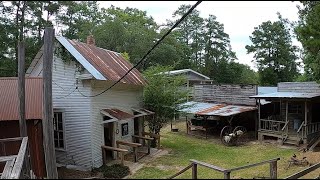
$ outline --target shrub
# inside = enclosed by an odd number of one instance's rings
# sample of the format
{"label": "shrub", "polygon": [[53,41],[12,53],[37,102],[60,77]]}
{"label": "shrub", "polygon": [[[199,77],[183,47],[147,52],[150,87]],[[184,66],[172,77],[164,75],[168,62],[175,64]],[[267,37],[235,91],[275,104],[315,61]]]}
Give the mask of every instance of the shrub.
{"label": "shrub", "polygon": [[103,166],[101,169],[102,173],[103,171],[103,176],[106,178],[114,178],[119,179],[124,177],[128,175],[129,175],[130,171],[129,167],[128,166],[124,166],[119,164],[113,164],[115,165],[107,166]]}

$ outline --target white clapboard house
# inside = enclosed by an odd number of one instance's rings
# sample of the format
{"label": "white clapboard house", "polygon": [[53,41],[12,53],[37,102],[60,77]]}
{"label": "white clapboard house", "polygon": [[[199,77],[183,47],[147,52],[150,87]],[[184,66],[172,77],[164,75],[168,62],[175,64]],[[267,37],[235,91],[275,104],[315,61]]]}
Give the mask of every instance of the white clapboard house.
{"label": "white clapboard house", "polygon": [[[132,135],[143,132],[142,117],[134,118],[134,114],[139,114],[139,110],[142,106],[142,98],[143,88],[146,84],[146,80],[136,68],[132,71],[115,86],[103,94],[96,96],[122,77],[133,66],[118,53],[108,50],[96,47],[92,36],[88,36],[86,44],[75,40],[71,40],[61,36],[56,36],[53,63],[53,84],[54,132],[54,139],[56,151],[57,163],[64,165],[69,165],[78,166],[87,169],[94,167],[100,167],[103,163],[101,145],[116,147],[116,140],[132,142]],[[37,54],[27,71],[26,76],[33,77],[42,77],[43,55],[43,46]],[[115,152],[110,154],[115,157]]]}

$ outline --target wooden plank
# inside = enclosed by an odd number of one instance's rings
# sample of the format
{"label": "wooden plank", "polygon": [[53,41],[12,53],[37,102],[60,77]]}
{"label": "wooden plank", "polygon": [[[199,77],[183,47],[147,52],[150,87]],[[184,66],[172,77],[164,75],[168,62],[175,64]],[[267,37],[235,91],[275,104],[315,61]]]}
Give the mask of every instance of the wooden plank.
{"label": "wooden plank", "polygon": [[14,165],[16,158],[12,159],[12,160],[7,162],[5,166],[2,174],[0,179],[9,179]]}
{"label": "wooden plank", "polygon": [[192,169],[192,179],[197,179],[197,170],[198,172],[197,167],[197,163],[193,163],[192,166],[193,164]]}
{"label": "wooden plank", "polygon": [[319,168],[320,168],[320,163],[316,163],[318,164],[315,164],[299,172],[285,178],[286,179],[297,179]]}
{"label": "wooden plank", "polygon": [[18,155],[15,162],[14,166],[12,170],[12,172],[10,176],[13,179],[19,179],[20,177],[21,171],[22,173],[23,166],[25,159],[27,148],[28,141],[28,137],[24,137],[21,144]]}
{"label": "wooden plank", "polygon": [[152,133],[146,132],[142,132],[143,137],[144,136],[147,135],[154,138],[160,138],[160,135]]}
{"label": "wooden plank", "polygon": [[[19,42],[18,45],[18,87],[19,107],[19,120],[20,136],[23,137],[27,137],[27,128],[25,116],[25,46],[24,42]],[[26,169],[28,170],[30,169],[29,158],[28,154],[29,156],[28,148],[27,150],[24,162],[25,162]]]}
{"label": "wooden plank", "polygon": [[174,175],[166,179],[172,179],[178,176],[188,170],[193,167],[193,164],[192,164],[188,165],[188,166],[184,168],[180,171]]}
{"label": "wooden plank", "polygon": [[18,156],[16,155],[12,155],[10,156],[4,156],[0,157],[0,162],[3,162],[10,161]]}
{"label": "wooden plank", "polygon": [[230,179],[231,173],[232,172],[224,172],[224,179]]}
{"label": "wooden plank", "polygon": [[118,140],[117,142],[116,140],[116,144],[126,145],[132,147],[139,147],[143,145],[139,143],[134,143],[123,141]]}
{"label": "wooden plank", "polygon": [[273,162],[275,162],[281,159],[279,158],[276,158],[268,160],[253,164],[243,166],[235,168],[229,169],[229,171],[233,172],[231,171],[236,171],[252,167],[268,163]]}
{"label": "wooden plank", "polygon": [[19,107],[19,120],[20,136],[22,137],[26,137],[27,135],[27,130],[25,118],[25,46],[24,42],[19,42],[18,45],[18,90],[19,104],[18,109]]}
{"label": "wooden plank", "polygon": [[0,139],[0,142],[9,142],[16,141],[20,141],[24,138],[22,137],[15,137],[17,138],[12,138]]}
{"label": "wooden plank", "polygon": [[229,170],[216,166],[203,162],[191,159],[190,161],[194,163],[198,164],[211,169],[221,172],[225,172]]}
{"label": "wooden plank", "polygon": [[128,150],[127,149],[123,149],[109,146],[100,146],[104,149],[120,152],[128,152]]}
{"label": "wooden plank", "polygon": [[277,161],[272,161],[274,162],[270,162],[270,179],[277,179]]}
{"label": "wooden plank", "polygon": [[311,151],[313,151],[316,146],[320,143],[320,136],[319,139],[308,149]]}
{"label": "wooden plank", "polygon": [[146,140],[153,140],[153,138],[145,137],[144,136],[132,135],[132,137]]}
{"label": "wooden plank", "polygon": [[58,177],[56,162],[55,150],[54,141],[53,136],[54,138],[53,125],[53,117],[52,94],[52,65],[53,59],[54,37],[54,29],[51,27],[46,27],[44,33],[44,39],[43,62],[43,122],[43,134],[45,154],[45,159],[47,175],[47,179],[57,179]]}

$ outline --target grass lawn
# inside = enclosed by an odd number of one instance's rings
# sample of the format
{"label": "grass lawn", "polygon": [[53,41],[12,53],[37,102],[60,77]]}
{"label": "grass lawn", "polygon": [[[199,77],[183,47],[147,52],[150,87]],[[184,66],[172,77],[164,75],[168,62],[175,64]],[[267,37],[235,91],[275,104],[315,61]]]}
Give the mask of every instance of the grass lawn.
{"label": "grass lawn", "polygon": [[[289,149],[281,148],[274,144],[261,143],[261,144],[256,141],[247,143],[237,147],[226,147],[216,138],[208,138],[207,140],[203,137],[187,135],[186,133],[185,122],[181,122],[176,125],[179,129],[179,132],[170,132],[170,127],[164,128],[161,134],[162,135],[161,144],[164,148],[170,150],[168,155],[163,156],[150,163],[145,164],[143,168],[139,170],[129,178],[136,179],[164,179],[173,175],[190,164],[190,159],[193,159],[211,164],[228,169],[259,162],[279,157],[282,159],[278,163],[278,178],[284,178],[307,167],[299,167],[293,166],[286,171],[287,162],[294,153],[300,158],[306,156],[308,161],[312,163],[316,163],[320,161],[320,153],[301,153],[294,149]],[[237,171],[231,173],[231,178],[240,178],[269,177],[269,164],[263,165],[243,170]],[[223,178],[223,174],[204,167],[198,166],[198,179],[211,178]],[[191,179],[191,170],[189,170],[175,178]],[[319,169],[303,177],[306,178],[312,178],[317,177],[320,173]]]}

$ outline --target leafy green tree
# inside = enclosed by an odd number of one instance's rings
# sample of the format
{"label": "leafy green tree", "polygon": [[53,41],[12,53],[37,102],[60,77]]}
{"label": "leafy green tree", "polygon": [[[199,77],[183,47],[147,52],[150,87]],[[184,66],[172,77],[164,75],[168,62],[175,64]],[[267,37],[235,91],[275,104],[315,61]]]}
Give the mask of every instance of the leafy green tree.
{"label": "leafy green tree", "polygon": [[155,117],[147,120],[148,126],[150,131],[156,134],[159,134],[161,129],[168,121],[174,117],[174,113],[180,111],[178,110],[182,107],[178,105],[185,102],[187,97],[188,91],[186,90],[182,90],[181,87],[186,85],[186,80],[184,76],[171,76],[160,72],[170,71],[174,68],[167,66],[154,66],[147,69],[144,74],[148,82],[144,89],[143,96],[144,106],[148,109],[155,112]]}
{"label": "leafy green tree", "polygon": [[230,39],[228,34],[224,32],[224,28],[223,24],[219,23],[214,15],[209,15],[209,18],[205,20],[206,24],[205,25],[206,30],[204,40],[205,38],[205,46],[204,53],[205,51],[204,59],[205,65],[202,72],[212,78],[221,83],[230,83],[233,78],[230,73],[226,73],[228,63],[236,59],[235,53],[231,50]]}
{"label": "leafy green tree", "polygon": [[276,85],[278,82],[293,81],[298,74],[297,65],[298,65],[296,61],[298,58],[296,54],[297,50],[297,47],[292,45],[292,40],[290,32],[288,28],[286,20],[282,18],[280,14],[278,15],[279,20],[275,22],[268,21],[263,23],[257,27],[256,26],[250,38],[252,45],[246,45],[247,53],[254,53],[254,59],[257,63],[260,81],[262,85]]}
{"label": "leafy green tree", "polygon": [[320,81],[320,53],[319,55],[320,49],[320,25],[319,21],[320,17],[320,3],[316,1],[302,1],[303,7],[299,9],[299,21],[295,31],[297,35],[298,40],[302,43],[303,49],[303,61],[305,65],[304,69],[306,78],[304,79],[311,80],[315,80]]}

